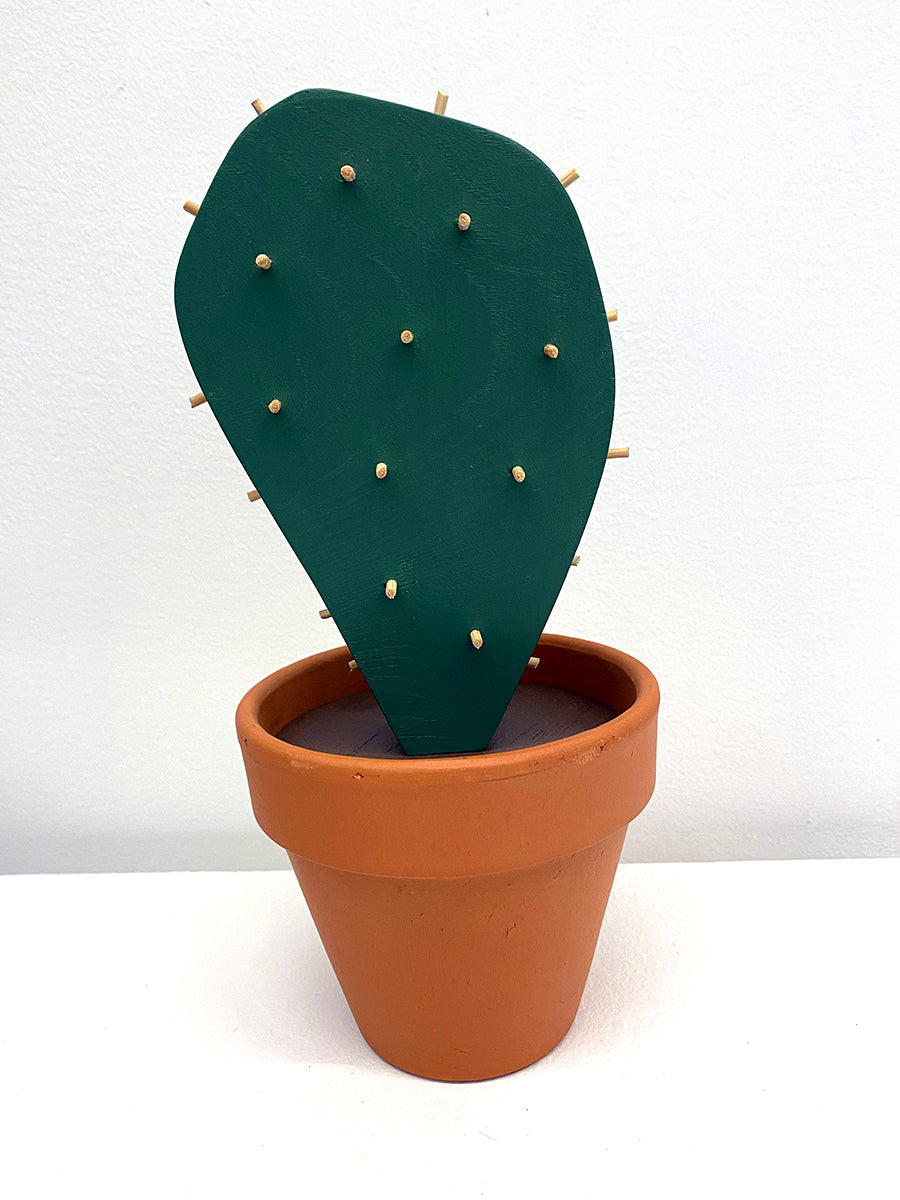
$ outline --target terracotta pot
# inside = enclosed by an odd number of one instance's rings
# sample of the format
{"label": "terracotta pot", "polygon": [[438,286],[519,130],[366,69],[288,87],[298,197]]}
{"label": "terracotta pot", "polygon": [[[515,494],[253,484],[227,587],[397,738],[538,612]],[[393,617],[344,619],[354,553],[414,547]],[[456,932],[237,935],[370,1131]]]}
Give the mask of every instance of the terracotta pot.
{"label": "terracotta pot", "polygon": [[539,682],[602,700],[620,715],[596,728],[530,748],[478,755],[393,759],[352,757],[300,748],[274,736],[296,717],[324,703],[367,689],[359,672],[349,672],[346,647],[318,654],[275,673],[252,688],[238,706],[237,725],[255,815],[263,830],[287,851],[323,943],[362,1035],[381,1058],[411,1073],[441,1080],[481,1080],[514,1071],[543,1057],[565,1037],[580,1002],[628,824],[646,805],[654,787],[658,688],[651,671],[626,654],[591,642],[546,634],[540,644],[540,671],[527,671],[522,684]]}

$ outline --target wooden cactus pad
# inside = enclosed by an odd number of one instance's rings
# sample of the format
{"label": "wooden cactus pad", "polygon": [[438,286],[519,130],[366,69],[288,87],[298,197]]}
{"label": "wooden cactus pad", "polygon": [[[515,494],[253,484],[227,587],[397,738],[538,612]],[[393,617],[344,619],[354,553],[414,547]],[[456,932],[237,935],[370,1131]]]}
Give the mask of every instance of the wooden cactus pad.
{"label": "wooden cactus pad", "polygon": [[548,167],[522,146],[491,131],[432,113],[335,91],[309,90],[291,96],[256,117],[229,150],[193,222],[178,267],[175,292],[178,321],[194,372],[216,418],[271,514],[309,573],[403,748],[413,754],[480,750],[488,744],[544,627],[585,527],[605,463],[613,416],[614,369],[605,307],[581,224],[563,186]]}

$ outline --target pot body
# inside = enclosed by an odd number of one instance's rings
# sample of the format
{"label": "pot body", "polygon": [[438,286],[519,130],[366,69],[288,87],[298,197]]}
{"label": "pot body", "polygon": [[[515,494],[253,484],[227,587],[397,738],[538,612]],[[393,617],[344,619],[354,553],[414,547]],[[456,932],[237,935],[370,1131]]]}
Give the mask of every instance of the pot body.
{"label": "pot body", "polygon": [[522,750],[486,754],[392,760],[322,753],[280,741],[277,732],[307,710],[367,688],[359,673],[349,671],[346,647],[312,656],[265,679],[245,696],[238,709],[237,726],[255,814],[264,831],[286,849],[333,967],[362,1034],[381,1058],[413,1074],[444,1080],[481,1080],[514,1071],[544,1056],[563,1038],[577,1013],[628,824],[648,802],[654,786],[658,689],[651,672],[631,656],[591,642],[545,634],[540,643],[540,682],[602,700],[620,715],[594,729]]}

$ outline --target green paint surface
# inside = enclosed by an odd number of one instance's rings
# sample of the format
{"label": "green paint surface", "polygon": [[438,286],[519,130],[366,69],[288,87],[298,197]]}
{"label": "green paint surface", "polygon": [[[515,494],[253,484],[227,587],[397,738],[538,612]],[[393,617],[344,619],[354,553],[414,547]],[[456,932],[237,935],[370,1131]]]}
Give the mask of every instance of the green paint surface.
{"label": "green paint surface", "polygon": [[[477,126],[387,102],[326,90],[306,90],[270,107],[239,136],[218,171],[188,235],[175,280],[178,323],[195,375],[225,435],[325,602],[398,739],[409,754],[473,751],[486,747],[538,640],[576,551],[602,475],[612,424],[615,374],[605,307],[581,224],[564,188],[546,165],[516,142]],[[461,211],[473,218],[466,233],[455,226]],[[399,583],[394,601],[383,594],[388,578]],[[274,262],[266,272],[253,263],[261,252]],[[350,185],[339,176],[344,163],[358,175]],[[542,354],[546,342],[560,347],[555,361]],[[470,630],[480,629],[485,645],[473,648]],[[516,464],[527,472],[521,484],[509,472]],[[379,461],[389,465],[386,480],[374,475]],[[400,343],[403,328],[415,333],[411,346]],[[283,406],[276,416],[266,406],[276,397]]]}

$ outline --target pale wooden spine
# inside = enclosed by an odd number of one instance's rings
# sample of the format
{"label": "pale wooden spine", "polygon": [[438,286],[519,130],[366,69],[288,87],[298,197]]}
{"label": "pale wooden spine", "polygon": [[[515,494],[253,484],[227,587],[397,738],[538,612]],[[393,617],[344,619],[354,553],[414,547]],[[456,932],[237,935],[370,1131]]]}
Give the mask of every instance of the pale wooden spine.
{"label": "pale wooden spine", "polygon": [[207,402],[207,399],[204,393],[200,392],[190,397],[190,404],[193,409]]}
{"label": "pale wooden spine", "polygon": [[449,97],[448,93],[438,90],[434,108],[434,112],[439,115],[444,115]]}
{"label": "pale wooden spine", "polygon": [[193,216],[197,215],[199,211],[199,205],[195,202],[191,200],[186,200],[183,205],[183,210]]}
{"label": "pale wooden spine", "polygon": [[563,187],[567,188],[579,178],[579,173],[576,169],[572,168],[559,178]]}
{"label": "pale wooden spine", "polygon": [[265,111],[265,106],[258,97],[251,102],[252,107],[259,116]]}

